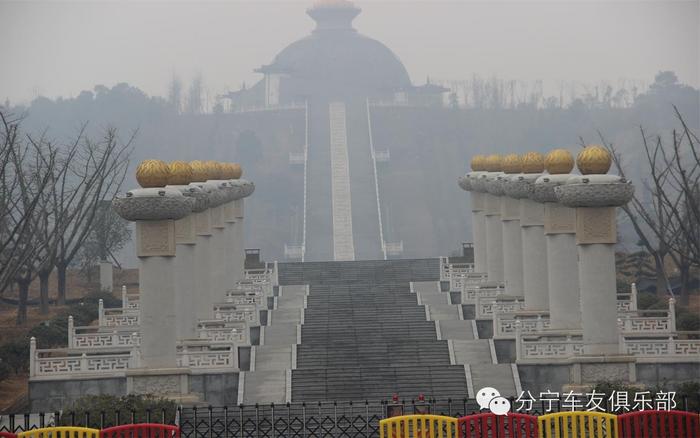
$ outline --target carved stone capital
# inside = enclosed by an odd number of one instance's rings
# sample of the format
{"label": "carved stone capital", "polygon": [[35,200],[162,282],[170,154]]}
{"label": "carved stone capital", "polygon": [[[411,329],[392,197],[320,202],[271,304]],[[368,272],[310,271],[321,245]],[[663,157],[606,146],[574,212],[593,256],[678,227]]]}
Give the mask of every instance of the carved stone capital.
{"label": "carved stone capital", "polygon": [[196,235],[207,236],[212,235],[211,226],[211,211],[212,210],[208,209],[194,214],[195,218],[195,231]]}
{"label": "carved stone capital", "polygon": [[124,196],[118,196],[113,199],[112,206],[116,213],[123,218],[129,221],[179,219],[190,213],[194,204],[194,200],[185,196],[177,189],[165,188],[158,188],[136,189],[128,191]]}
{"label": "carved stone capital", "polygon": [[503,187],[505,195],[518,199],[530,198],[529,197],[533,190],[532,186],[534,182],[541,174],[512,174],[503,180]]}
{"label": "carved stone capital", "polygon": [[522,227],[531,226],[544,226],[544,205],[526,198],[520,199],[520,224]]}
{"label": "carved stone capital", "polygon": [[464,175],[459,177],[458,178],[458,183],[459,187],[466,191],[471,191],[472,187],[471,184],[471,180],[469,176],[468,175]]}
{"label": "carved stone capital", "polygon": [[556,203],[549,202],[544,203],[545,219],[544,223],[545,229],[545,234],[572,234],[576,233],[576,210]]}
{"label": "carved stone capital", "polygon": [[629,182],[618,176],[610,175],[575,175],[568,179],[566,184],[556,187],[555,190],[556,196],[559,202],[570,207],[615,207],[623,205],[630,201],[634,194],[634,186]]}
{"label": "carved stone capital", "polygon": [[136,231],[137,253],[137,257],[149,257],[158,256],[171,257],[176,255],[175,240],[175,222],[172,220],[145,220],[136,222]]}
{"label": "carved stone capital", "polygon": [[616,213],[614,207],[584,207],[576,209],[576,240],[578,245],[595,244],[615,244],[617,241],[616,226]]}
{"label": "carved stone capital", "polygon": [[532,187],[532,191],[530,195],[531,199],[538,202],[543,202],[554,203],[559,201],[555,193],[555,187],[565,184],[571,175],[567,174],[556,174],[554,175],[542,175],[536,180]]}
{"label": "carved stone capital", "polygon": [[175,221],[175,236],[176,244],[196,244],[195,221],[195,214],[191,214],[186,216],[185,217]]}

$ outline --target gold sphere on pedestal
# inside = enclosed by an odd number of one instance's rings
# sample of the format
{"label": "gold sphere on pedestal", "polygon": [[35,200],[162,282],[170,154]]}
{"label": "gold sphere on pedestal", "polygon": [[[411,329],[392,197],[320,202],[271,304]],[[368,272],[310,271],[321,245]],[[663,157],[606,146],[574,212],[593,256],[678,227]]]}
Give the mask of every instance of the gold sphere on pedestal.
{"label": "gold sphere on pedestal", "polygon": [[504,156],[502,160],[502,169],[504,173],[509,174],[516,174],[522,172],[522,164],[521,157],[517,154],[509,154]]}
{"label": "gold sphere on pedestal", "polygon": [[529,152],[521,156],[522,169],[522,173],[531,174],[540,173],[544,173],[544,157],[541,153],[537,152]]}
{"label": "gold sphere on pedestal", "polygon": [[573,156],[567,149],[555,149],[546,154],[544,165],[549,174],[569,174],[575,165]]}
{"label": "gold sphere on pedestal", "polygon": [[160,160],[150,159],[141,162],[137,168],[136,173],[136,181],[144,188],[163,187],[168,184],[170,172],[168,164]]}
{"label": "gold sphere on pedestal", "polygon": [[192,170],[192,182],[205,182],[208,178],[208,171],[205,162],[198,160],[194,160],[189,163]]}
{"label": "gold sphere on pedestal", "polygon": [[583,175],[590,174],[606,174],[610,168],[612,163],[612,157],[609,151],[605,147],[598,145],[588,145],[578,155],[576,159],[576,163],[579,170]]}
{"label": "gold sphere on pedestal", "polygon": [[220,163],[222,167],[223,171],[222,176],[223,179],[239,179],[242,173],[241,166],[236,163],[232,163],[226,162],[224,163]]}
{"label": "gold sphere on pedestal", "polygon": [[223,169],[221,165],[218,161],[213,160],[205,161],[205,165],[207,170],[207,180],[218,180],[223,179],[222,177]]}
{"label": "gold sphere on pedestal", "polygon": [[485,170],[492,172],[500,172],[502,169],[502,158],[500,154],[493,154],[486,157],[485,162]]}
{"label": "gold sphere on pedestal", "polygon": [[233,170],[233,175],[234,173],[233,179],[239,179],[242,177],[243,171],[241,165],[238,163],[229,163]]}
{"label": "gold sphere on pedestal", "polygon": [[486,170],[485,167],[485,160],[487,158],[483,155],[479,154],[473,156],[470,162],[470,166],[473,172],[474,171],[482,171]]}
{"label": "gold sphere on pedestal", "polygon": [[186,185],[192,182],[193,172],[191,167],[189,163],[180,160],[176,160],[169,163],[168,165],[170,174],[168,180],[168,185]]}

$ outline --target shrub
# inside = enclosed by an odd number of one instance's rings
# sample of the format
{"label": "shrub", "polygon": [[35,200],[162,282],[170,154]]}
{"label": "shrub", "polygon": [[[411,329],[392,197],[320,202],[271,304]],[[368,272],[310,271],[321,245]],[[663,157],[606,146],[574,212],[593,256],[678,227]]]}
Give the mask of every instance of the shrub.
{"label": "shrub", "polygon": [[676,399],[677,405],[676,409],[682,410],[686,410],[690,412],[700,412],[700,381],[688,381],[676,386]]}
{"label": "shrub", "polygon": [[150,395],[133,395],[122,396],[122,397],[110,395],[95,395],[85,396],[68,405],[63,407],[63,414],[60,419],[60,425],[79,425],[89,427],[100,428],[120,424],[127,424],[132,422],[132,415],[134,423],[145,422],[165,423],[170,424],[175,422],[177,404],[171,400]]}
{"label": "shrub", "polygon": [[18,374],[28,369],[29,357],[29,342],[25,339],[16,339],[18,340],[13,340],[0,346],[0,358],[2,358],[2,362],[11,370],[15,373]]}

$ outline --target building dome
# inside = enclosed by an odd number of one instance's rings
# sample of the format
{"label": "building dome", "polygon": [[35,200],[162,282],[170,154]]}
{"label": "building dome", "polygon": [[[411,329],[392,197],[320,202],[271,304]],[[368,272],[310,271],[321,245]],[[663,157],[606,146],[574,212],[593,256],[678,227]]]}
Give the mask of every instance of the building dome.
{"label": "building dome", "polygon": [[351,2],[343,0],[320,0],[307,10],[307,14],[316,21],[317,26],[312,34],[289,45],[276,56],[271,64],[261,67],[256,71],[269,75],[277,75],[279,79],[279,102],[299,102],[311,97],[335,98],[364,97],[393,97],[394,93],[411,87],[410,78],[403,64],[393,52],[380,42],[359,34],[352,26],[352,20],[362,11]]}

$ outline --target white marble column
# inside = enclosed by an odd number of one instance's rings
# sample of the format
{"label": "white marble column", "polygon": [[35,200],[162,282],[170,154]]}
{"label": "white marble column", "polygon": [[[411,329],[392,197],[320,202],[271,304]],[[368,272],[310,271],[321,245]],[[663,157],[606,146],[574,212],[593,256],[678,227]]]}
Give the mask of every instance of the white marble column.
{"label": "white marble column", "polygon": [[486,235],[488,247],[487,250],[487,277],[489,282],[503,282],[504,278],[503,243],[502,225],[500,217],[500,197],[488,193],[484,193],[485,205],[484,216],[485,214]]}
{"label": "white marble column", "polygon": [[620,177],[609,175],[585,175],[570,177],[565,184],[556,188],[555,192],[560,203],[569,207],[576,208],[576,242],[577,246],[581,312],[584,348],[584,355],[607,355],[619,353],[617,317],[615,260],[616,228],[616,207],[630,201],[635,189]]}
{"label": "white marble column", "polygon": [[486,233],[486,218],[484,214],[484,194],[476,191],[471,190],[471,197],[472,223],[472,232],[474,248],[474,268],[475,272],[487,272],[487,265],[488,251]]}
{"label": "white marble column", "polygon": [[508,295],[518,296],[522,296],[524,292],[523,279],[523,264],[522,237],[520,223],[520,203],[518,199],[513,198],[506,196],[501,196],[501,216],[503,235],[504,274],[505,290]]}
{"label": "white marble column", "polygon": [[244,227],[244,206],[245,202],[243,198],[233,201],[234,207],[234,213],[235,221],[233,233],[232,260],[234,274],[237,280],[243,279],[244,275],[245,250]]}
{"label": "white marble column", "polygon": [[171,368],[176,366],[175,269],[176,244],[175,239],[175,221],[184,217],[191,212],[191,203],[178,190],[161,187],[134,190],[127,192],[126,197],[118,197],[113,200],[113,206],[116,212],[125,219],[136,222],[136,246],[139,259],[140,307],[140,327],[141,337],[140,348],[141,366],[145,368]]}
{"label": "white marble column", "polygon": [[520,221],[522,236],[523,270],[523,279],[525,306],[526,310],[548,310],[548,287],[547,264],[547,253],[544,232],[544,205],[524,197],[520,202]]}
{"label": "white marble column", "polygon": [[211,208],[211,232],[212,232],[210,248],[210,271],[212,286],[210,290],[212,294],[210,298],[212,303],[222,302],[225,297],[226,290],[233,288],[234,284],[228,284],[227,272],[226,247],[227,243],[225,230],[226,226],[224,218],[224,208],[222,204]]}
{"label": "white marble column", "polygon": [[213,316],[213,303],[211,298],[213,294],[212,290],[213,288],[211,270],[212,266],[211,261],[212,247],[211,210],[208,208],[203,211],[194,213],[196,238],[194,261],[194,275],[196,287],[194,291],[195,297],[195,311],[196,319],[211,319]]}
{"label": "white marble column", "polygon": [[550,317],[550,328],[556,330],[576,330],[581,329],[581,319],[577,249],[575,239],[575,210],[556,203],[546,202],[545,207],[545,234],[547,250],[547,265]]}
{"label": "white marble column", "polygon": [[196,299],[195,254],[196,235],[195,230],[195,215],[191,214],[175,222],[176,255],[175,260],[175,301],[176,331],[177,339],[186,339],[196,337],[197,315],[195,308]]}

